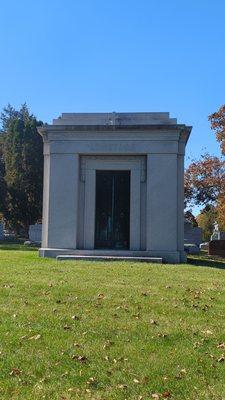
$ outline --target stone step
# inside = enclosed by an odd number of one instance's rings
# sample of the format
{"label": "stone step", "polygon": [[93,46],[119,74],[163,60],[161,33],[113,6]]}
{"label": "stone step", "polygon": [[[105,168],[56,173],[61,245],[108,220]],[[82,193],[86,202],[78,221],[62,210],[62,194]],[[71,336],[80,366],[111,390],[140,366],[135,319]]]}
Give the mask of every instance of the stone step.
{"label": "stone step", "polygon": [[103,255],[58,255],[57,258],[58,261],[73,260],[97,261],[121,261],[140,262],[157,263],[161,264],[163,263],[163,259],[158,257],[152,257],[124,256]]}

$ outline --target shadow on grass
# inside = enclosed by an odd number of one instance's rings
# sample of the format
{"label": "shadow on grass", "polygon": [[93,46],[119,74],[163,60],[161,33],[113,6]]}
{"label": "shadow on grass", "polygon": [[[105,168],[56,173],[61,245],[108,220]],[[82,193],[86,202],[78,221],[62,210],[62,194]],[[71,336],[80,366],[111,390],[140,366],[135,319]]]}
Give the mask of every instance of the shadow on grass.
{"label": "shadow on grass", "polygon": [[198,256],[200,257],[188,257],[187,263],[190,265],[193,265],[203,267],[216,268],[221,269],[225,269],[225,259],[212,259],[204,257]]}
{"label": "shadow on grass", "polygon": [[23,238],[22,240],[18,239],[19,240],[1,240],[0,243],[0,250],[7,251],[13,250],[16,251],[29,251],[38,250],[38,247],[35,245],[27,246],[23,244],[24,242]]}

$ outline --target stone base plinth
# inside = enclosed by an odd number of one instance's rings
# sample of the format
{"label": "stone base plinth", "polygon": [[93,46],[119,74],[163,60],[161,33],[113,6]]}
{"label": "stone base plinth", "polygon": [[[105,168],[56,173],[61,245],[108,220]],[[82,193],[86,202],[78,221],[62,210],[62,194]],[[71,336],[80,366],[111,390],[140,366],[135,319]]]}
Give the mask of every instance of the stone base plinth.
{"label": "stone base plinth", "polygon": [[158,257],[159,258],[153,257],[140,257],[134,256],[136,257],[126,256],[120,256],[104,255],[106,256],[100,255],[102,256],[94,255],[90,256],[86,255],[61,255],[57,256],[57,261],[72,261],[76,260],[91,261],[119,261],[140,262],[157,263],[161,264],[163,263],[163,259]]}
{"label": "stone base plinth", "polygon": [[134,257],[145,258],[143,257],[150,258],[158,258],[162,260],[162,262],[175,264],[178,263],[186,263],[186,256],[185,252],[171,251],[143,251],[121,250],[77,250],[73,249],[39,248],[39,256],[44,257],[57,258],[57,256],[65,256],[63,255],[71,256],[75,255],[80,256],[94,256],[94,257],[98,256],[109,257],[129,257],[136,258]]}

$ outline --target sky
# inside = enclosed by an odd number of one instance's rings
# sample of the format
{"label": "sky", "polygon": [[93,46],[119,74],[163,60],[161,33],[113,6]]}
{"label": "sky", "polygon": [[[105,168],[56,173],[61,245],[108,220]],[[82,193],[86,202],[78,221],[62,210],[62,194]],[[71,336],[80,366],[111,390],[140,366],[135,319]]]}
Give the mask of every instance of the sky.
{"label": "sky", "polygon": [[8,1],[0,0],[0,110],[9,103],[17,108],[25,102],[36,116],[43,121],[49,123],[63,112],[115,112],[169,111],[172,117],[178,118],[178,122],[194,126],[187,148],[186,165],[193,159],[199,158],[203,152],[219,155],[219,147],[208,121],[208,116],[225,103],[225,0],[219,0],[82,0],[14,0]]}

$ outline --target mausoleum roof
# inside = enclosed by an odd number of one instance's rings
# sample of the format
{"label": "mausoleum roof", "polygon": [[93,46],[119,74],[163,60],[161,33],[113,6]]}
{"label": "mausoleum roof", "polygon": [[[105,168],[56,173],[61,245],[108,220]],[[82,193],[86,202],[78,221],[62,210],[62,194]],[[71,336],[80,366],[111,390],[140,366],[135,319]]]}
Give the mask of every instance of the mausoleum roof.
{"label": "mausoleum roof", "polygon": [[43,136],[44,141],[67,140],[82,140],[101,141],[102,139],[110,141],[122,140],[129,141],[165,141],[178,141],[186,144],[191,131],[192,127],[184,124],[178,124],[176,118],[170,118],[169,112],[123,112],[119,113],[115,112],[109,113],[62,113],[60,117],[53,120],[52,125],[46,124],[38,128],[38,132]]}
{"label": "mausoleum roof", "polygon": [[122,113],[113,112],[109,113],[63,113],[58,119],[53,119],[53,125],[86,125],[115,126],[154,125],[176,125],[178,121],[174,118],[170,118],[169,112],[132,112]]}

